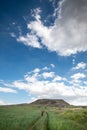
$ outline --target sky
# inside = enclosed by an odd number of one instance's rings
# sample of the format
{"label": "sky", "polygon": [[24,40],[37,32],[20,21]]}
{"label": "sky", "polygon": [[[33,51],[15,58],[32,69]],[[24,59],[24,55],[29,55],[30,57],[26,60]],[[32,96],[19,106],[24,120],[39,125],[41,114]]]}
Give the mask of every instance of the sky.
{"label": "sky", "polygon": [[38,99],[62,99],[73,105],[87,105],[87,0],[28,0],[0,0],[0,105],[4,105],[25,103],[29,103]]}

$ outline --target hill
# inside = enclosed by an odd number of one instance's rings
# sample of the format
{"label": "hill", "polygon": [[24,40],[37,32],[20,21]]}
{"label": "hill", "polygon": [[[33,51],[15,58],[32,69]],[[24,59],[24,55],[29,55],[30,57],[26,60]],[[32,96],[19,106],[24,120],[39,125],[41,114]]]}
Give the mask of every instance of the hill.
{"label": "hill", "polygon": [[31,103],[33,105],[41,105],[48,106],[61,107],[66,107],[70,105],[70,104],[61,99],[39,99]]}

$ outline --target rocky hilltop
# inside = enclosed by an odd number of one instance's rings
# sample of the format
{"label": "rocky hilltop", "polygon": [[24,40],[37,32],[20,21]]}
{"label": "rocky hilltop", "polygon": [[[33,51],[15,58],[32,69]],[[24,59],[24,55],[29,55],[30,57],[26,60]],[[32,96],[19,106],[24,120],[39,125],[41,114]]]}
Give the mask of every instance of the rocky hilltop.
{"label": "rocky hilltop", "polygon": [[54,106],[59,107],[65,107],[69,106],[69,103],[68,103],[61,99],[39,99],[31,103],[33,105],[40,105],[49,106],[53,106],[56,107]]}

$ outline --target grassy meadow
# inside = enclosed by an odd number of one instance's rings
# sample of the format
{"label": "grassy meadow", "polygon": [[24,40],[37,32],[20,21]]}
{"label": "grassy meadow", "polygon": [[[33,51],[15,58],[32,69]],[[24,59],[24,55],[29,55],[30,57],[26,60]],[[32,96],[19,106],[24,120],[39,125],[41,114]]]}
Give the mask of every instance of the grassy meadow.
{"label": "grassy meadow", "polygon": [[56,107],[47,107],[45,108],[45,112],[43,116],[41,116],[41,110],[44,108],[39,106],[21,105],[15,106],[17,105],[13,106],[0,106],[0,130],[87,130],[87,108],[62,108],[60,109]]}

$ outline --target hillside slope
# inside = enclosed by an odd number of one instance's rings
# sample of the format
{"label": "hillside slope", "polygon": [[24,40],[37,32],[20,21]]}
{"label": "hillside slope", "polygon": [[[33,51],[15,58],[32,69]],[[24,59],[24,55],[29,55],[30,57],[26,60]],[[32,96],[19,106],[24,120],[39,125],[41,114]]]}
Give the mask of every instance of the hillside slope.
{"label": "hillside slope", "polygon": [[69,103],[65,102],[64,100],[58,99],[39,99],[35,101],[30,104],[37,105],[51,106],[61,107],[65,107],[69,106]]}

